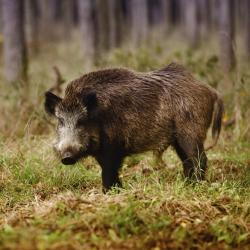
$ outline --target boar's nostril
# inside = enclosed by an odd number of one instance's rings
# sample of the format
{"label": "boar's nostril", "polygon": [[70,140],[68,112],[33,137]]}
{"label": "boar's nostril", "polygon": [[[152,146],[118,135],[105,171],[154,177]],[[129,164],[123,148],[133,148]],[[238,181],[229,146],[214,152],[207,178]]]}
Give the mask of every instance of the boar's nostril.
{"label": "boar's nostril", "polygon": [[62,159],[62,163],[65,165],[71,165],[76,163],[76,160],[74,158],[70,157],[67,157]]}
{"label": "boar's nostril", "polygon": [[64,165],[71,165],[76,163],[76,160],[71,154],[67,153],[62,157],[62,160],[61,160]]}

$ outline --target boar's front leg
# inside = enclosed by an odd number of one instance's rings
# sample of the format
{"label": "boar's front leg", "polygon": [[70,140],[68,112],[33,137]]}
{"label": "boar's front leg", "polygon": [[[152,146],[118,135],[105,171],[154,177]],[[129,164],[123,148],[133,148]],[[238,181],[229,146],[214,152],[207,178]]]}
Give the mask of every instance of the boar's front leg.
{"label": "boar's front leg", "polygon": [[102,176],[103,192],[105,193],[113,187],[118,186],[116,187],[120,187],[122,186],[121,182],[119,178],[119,170],[121,166],[123,158],[123,154],[119,151],[111,148],[106,148],[104,152],[102,152],[101,156],[97,158],[98,161],[102,169]]}
{"label": "boar's front leg", "polygon": [[181,137],[183,138],[178,138],[174,146],[175,149],[178,155],[182,161],[184,170],[184,175],[186,178],[198,180],[202,180],[205,178],[205,174],[207,166],[207,158],[204,149],[203,143],[201,142],[196,143],[198,141],[190,138]]}

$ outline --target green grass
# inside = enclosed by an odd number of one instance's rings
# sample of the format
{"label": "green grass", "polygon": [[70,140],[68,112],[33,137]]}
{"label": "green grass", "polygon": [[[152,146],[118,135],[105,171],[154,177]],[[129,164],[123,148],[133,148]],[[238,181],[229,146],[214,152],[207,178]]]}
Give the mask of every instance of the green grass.
{"label": "green grass", "polygon": [[[51,140],[53,136],[53,121],[49,121],[43,110],[43,91],[53,84],[53,75],[52,66],[57,65],[65,78],[69,80],[81,74],[81,60],[77,45],[73,43],[66,52],[66,45],[59,43],[56,49],[53,45],[43,48],[44,53],[33,58],[31,63],[29,92],[15,90],[1,79],[0,86],[1,92],[0,123],[0,249],[165,249],[249,249],[250,241],[250,158],[249,105],[250,101],[248,93],[250,76],[246,71],[247,65],[242,63],[233,78],[239,87],[242,118],[238,131],[233,127],[224,128],[218,145],[208,153],[209,165],[207,180],[200,183],[189,183],[184,180],[182,174],[182,166],[175,153],[170,148],[163,156],[166,167],[156,168],[151,152],[126,158],[121,174],[124,189],[114,189],[107,194],[102,194],[101,187],[100,168],[92,158],[88,158],[74,166],[63,166],[53,154],[51,146]],[[173,60],[183,62],[200,79],[214,86],[219,86],[224,81],[219,69],[218,58],[213,52],[203,49],[193,52],[178,44],[170,51],[171,41],[165,45],[159,44],[142,47],[135,51],[128,49],[118,49],[100,59],[98,67],[123,66],[145,71],[161,67]],[[233,90],[224,96],[226,107],[225,122],[233,116]]]}

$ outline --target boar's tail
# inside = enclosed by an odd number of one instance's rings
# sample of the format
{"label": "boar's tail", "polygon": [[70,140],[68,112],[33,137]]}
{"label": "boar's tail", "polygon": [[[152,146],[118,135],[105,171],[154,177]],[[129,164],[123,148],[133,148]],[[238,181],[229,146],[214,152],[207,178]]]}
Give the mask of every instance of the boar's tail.
{"label": "boar's tail", "polygon": [[208,150],[214,147],[216,144],[218,140],[220,134],[222,122],[223,112],[224,114],[224,107],[222,99],[220,99],[217,95],[217,98],[215,102],[214,103],[213,117],[212,126],[212,137],[214,141],[212,144],[213,145],[208,146],[205,150]]}

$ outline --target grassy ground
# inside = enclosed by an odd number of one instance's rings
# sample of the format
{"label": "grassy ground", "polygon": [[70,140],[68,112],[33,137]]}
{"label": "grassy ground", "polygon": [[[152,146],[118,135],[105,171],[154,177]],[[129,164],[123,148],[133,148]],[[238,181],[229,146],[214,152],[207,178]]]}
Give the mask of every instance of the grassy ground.
{"label": "grassy ground", "polygon": [[[121,173],[124,189],[116,190],[104,195],[101,191],[100,169],[94,160],[89,158],[74,166],[62,166],[53,154],[50,143],[53,138],[53,123],[45,115],[42,108],[43,91],[54,83],[51,67],[57,64],[66,80],[79,76],[82,72],[81,59],[77,45],[58,44],[56,48],[52,46],[43,49],[43,53],[36,57],[32,57],[30,73],[30,91],[14,90],[1,80],[0,137],[0,249],[164,249],[249,249],[250,243],[250,173],[249,112],[249,98],[248,94],[250,76],[246,70],[247,66],[242,63],[236,73],[229,78],[238,86],[225,94],[226,112],[224,121],[230,120],[233,113],[233,98],[236,91],[240,96],[241,119],[237,127],[224,128],[219,144],[208,153],[209,167],[206,181],[196,184],[186,183],[182,176],[182,167],[174,152],[170,149],[164,154],[165,168],[157,169],[150,153],[129,157],[125,162]],[[224,79],[219,69],[217,57],[210,51],[201,49],[195,53],[176,43],[175,49],[169,50],[160,45],[154,45],[148,49],[142,47],[136,53],[129,50],[117,50],[101,59],[98,67],[111,66],[125,66],[140,70],[148,70],[161,67],[173,60],[182,62],[199,78],[214,86],[222,86]]]}

